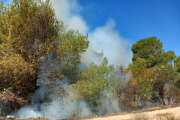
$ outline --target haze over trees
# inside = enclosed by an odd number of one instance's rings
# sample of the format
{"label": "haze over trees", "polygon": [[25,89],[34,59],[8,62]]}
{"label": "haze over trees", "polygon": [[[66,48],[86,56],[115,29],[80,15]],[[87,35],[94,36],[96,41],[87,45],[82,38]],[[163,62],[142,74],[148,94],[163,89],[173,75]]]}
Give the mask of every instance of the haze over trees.
{"label": "haze over trees", "polygon": [[[37,101],[41,103],[49,103],[53,101],[51,94],[53,94],[62,99],[73,93],[72,101],[82,101],[86,102],[89,110],[94,114],[105,114],[108,112],[100,113],[99,109],[103,110],[102,103],[103,105],[102,99],[118,101],[118,107],[127,111],[133,108],[139,109],[145,106],[146,103],[150,103],[154,106],[160,104],[172,104],[180,102],[180,58],[175,55],[174,51],[165,51],[163,48],[163,43],[155,37],[149,37],[139,40],[132,46],[133,58],[132,57],[133,62],[126,67],[124,66],[114,66],[108,64],[108,58],[104,57],[103,52],[99,53],[92,50],[93,54],[97,56],[101,62],[101,64],[92,63],[83,67],[81,61],[81,56],[87,49],[89,45],[88,35],[84,35],[75,30],[69,29],[64,25],[63,21],[57,19],[54,11],[49,0],[45,2],[38,0],[15,0],[10,4],[4,6],[2,1],[0,4],[0,99],[1,115],[5,115],[17,110],[27,102],[31,104],[35,101],[32,100],[33,93],[40,87],[44,85],[47,90],[45,90],[43,95]],[[67,84],[70,88],[70,90],[65,89],[64,83],[61,83],[66,77],[68,80]],[[130,79],[126,80],[126,76],[131,76]]]}

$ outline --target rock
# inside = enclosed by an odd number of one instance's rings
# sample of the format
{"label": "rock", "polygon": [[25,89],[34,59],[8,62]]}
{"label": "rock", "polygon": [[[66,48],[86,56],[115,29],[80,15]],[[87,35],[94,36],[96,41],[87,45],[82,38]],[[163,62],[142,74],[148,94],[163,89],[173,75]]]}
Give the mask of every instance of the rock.
{"label": "rock", "polygon": [[39,115],[38,117],[37,115],[36,119],[40,119]]}
{"label": "rock", "polygon": [[41,117],[41,120],[49,120],[49,119],[45,117]]}
{"label": "rock", "polygon": [[13,120],[16,119],[14,116],[8,115],[7,114],[7,119]]}

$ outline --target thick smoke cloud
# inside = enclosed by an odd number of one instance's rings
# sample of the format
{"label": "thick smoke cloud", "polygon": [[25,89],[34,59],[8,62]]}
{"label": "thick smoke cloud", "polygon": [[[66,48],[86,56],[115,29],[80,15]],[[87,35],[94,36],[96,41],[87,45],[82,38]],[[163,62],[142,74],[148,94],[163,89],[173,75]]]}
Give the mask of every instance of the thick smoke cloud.
{"label": "thick smoke cloud", "polygon": [[131,58],[132,54],[130,50],[127,48],[131,45],[130,44],[127,40],[120,36],[118,32],[114,29],[115,25],[115,20],[114,22],[111,18],[106,24],[105,26],[99,27],[94,30],[93,31],[89,33],[90,45],[91,46],[96,50],[99,52],[102,50],[103,50],[104,54],[108,59],[108,63],[111,64],[118,65],[122,64],[127,65],[131,62]]}
{"label": "thick smoke cloud", "polygon": [[[95,50],[98,52],[104,51],[104,57],[105,55],[108,59],[109,63],[110,64],[121,65],[119,64],[127,65],[131,62],[132,54],[131,50],[127,48],[132,45],[124,38],[114,29],[116,24],[114,20],[112,19],[108,20],[106,24],[93,30],[90,30],[89,27],[86,22],[80,14],[83,9],[84,8],[80,5],[79,5],[77,0],[51,0],[56,14],[58,19],[59,19],[65,22],[64,23],[69,25],[69,28],[72,28],[76,30],[79,30],[80,33],[85,34],[89,33],[90,47],[89,45],[90,48]],[[93,53],[89,48],[87,52],[82,55],[82,62],[86,63],[87,64],[91,63],[94,59],[94,57],[92,57]]]}

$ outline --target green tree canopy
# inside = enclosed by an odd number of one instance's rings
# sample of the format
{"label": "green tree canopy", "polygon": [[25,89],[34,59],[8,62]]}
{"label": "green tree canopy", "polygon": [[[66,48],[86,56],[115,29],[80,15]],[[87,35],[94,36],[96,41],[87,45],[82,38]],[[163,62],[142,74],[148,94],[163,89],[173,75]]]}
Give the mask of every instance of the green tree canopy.
{"label": "green tree canopy", "polygon": [[174,65],[176,69],[176,71],[180,73],[180,56],[178,56],[174,61]]}
{"label": "green tree canopy", "polygon": [[79,76],[80,78],[77,83],[72,85],[74,87],[78,94],[78,99],[86,99],[88,101],[89,105],[91,108],[96,107],[98,106],[97,99],[100,95],[101,90],[102,91],[106,84],[105,83],[105,77],[107,77],[109,72],[109,68],[107,67],[105,63],[100,64],[99,66],[95,64],[90,64],[90,66],[88,66],[86,70],[82,72]]}
{"label": "green tree canopy", "polygon": [[175,51],[170,50],[166,52],[165,51],[163,48],[162,50],[163,44],[160,40],[155,37],[146,37],[148,38],[141,39],[134,44],[133,45],[131,51],[132,49],[133,55],[133,59],[132,57],[133,62],[137,60],[139,58],[146,60],[146,66],[149,68],[151,68],[158,64],[165,64],[169,62],[172,62],[173,59],[177,57],[176,56],[174,52]]}
{"label": "green tree canopy", "polygon": [[153,93],[152,97],[156,96],[160,101],[161,102],[165,105],[166,103],[165,104],[165,99],[168,98],[168,102],[170,103],[170,99],[175,96],[172,95],[176,93],[175,97],[179,97],[179,93],[178,90],[179,92],[178,84],[177,86],[179,79],[179,73],[175,72],[172,65],[169,64],[164,66],[165,65],[155,67],[153,73],[152,77],[153,79]]}
{"label": "green tree canopy", "polygon": [[[40,73],[40,67],[43,65],[50,68],[52,61],[55,64],[53,70],[48,72],[52,74],[47,74],[49,79],[59,78],[62,79],[64,74],[70,78],[73,78],[70,76],[76,76],[77,72],[78,64],[80,64],[80,54],[86,51],[89,41],[87,40],[87,36],[81,34],[77,31],[73,30],[67,30],[65,26],[62,21],[57,20],[54,10],[51,5],[50,1],[48,0],[44,2],[40,0],[13,0],[11,4],[4,6],[1,1],[0,8],[0,69],[0,74],[1,78],[0,83],[0,90],[8,89],[12,92],[26,99],[26,97],[28,94],[33,92],[37,84],[38,76]],[[48,55],[53,53],[49,61]],[[57,69],[56,71],[52,71],[55,69]]]}
{"label": "green tree canopy", "polygon": [[[119,77],[119,75],[118,71],[116,71],[113,65],[109,66],[106,65],[106,62],[99,65],[97,65],[93,63],[88,66],[85,71],[81,72],[79,75],[79,81],[78,79],[77,83],[73,84],[72,85],[74,89],[72,90],[76,92],[76,93],[73,99],[82,99],[86,101],[87,101],[89,107],[95,112],[97,107],[101,106],[102,102],[101,104],[100,98],[107,98],[113,100],[118,98],[116,97],[118,97],[116,92],[120,86],[124,83],[121,77]],[[109,95],[110,97],[109,93],[113,93],[111,94],[111,98],[108,98]]]}

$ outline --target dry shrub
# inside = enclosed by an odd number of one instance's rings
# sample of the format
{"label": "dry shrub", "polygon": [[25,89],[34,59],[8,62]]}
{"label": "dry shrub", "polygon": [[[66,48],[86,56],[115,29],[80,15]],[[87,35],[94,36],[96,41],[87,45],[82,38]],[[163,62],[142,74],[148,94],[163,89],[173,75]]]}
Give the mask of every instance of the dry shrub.
{"label": "dry shrub", "polygon": [[156,120],[180,120],[180,118],[177,118],[172,115],[171,116],[167,116],[163,118],[159,118]]}
{"label": "dry shrub", "polygon": [[28,101],[26,101],[22,98],[11,92],[11,91],[7,89],[2,92],[0,92],[0,102],[1,116],[4,116],[8,114],[14,110],[19,109],[23,104],[27,102]]}
{"label": "dry shrub", "polygon": [[155,115],[158,117],[167,117],[172,116],[172,113],[159,113]]}
{"label": "dry shrub", "polygon": [[149,118],[148,114],[144,113],[136,113],[138,114],[133,114],[131,117],[132,120],[149,120]]}

